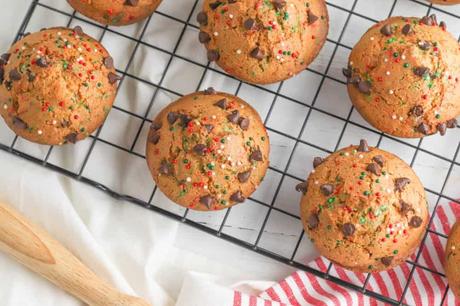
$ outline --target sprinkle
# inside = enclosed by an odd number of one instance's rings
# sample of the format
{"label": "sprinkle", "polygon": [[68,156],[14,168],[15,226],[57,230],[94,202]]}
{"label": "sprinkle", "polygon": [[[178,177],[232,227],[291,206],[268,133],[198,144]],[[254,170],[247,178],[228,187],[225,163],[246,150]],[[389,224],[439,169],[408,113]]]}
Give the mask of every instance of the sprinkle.
{"label": "sprinkle", "polygon": [[214,36],[218,36],[219,35],[218,32],[214,32],[213,34]]}
{"label": "sprinkle", "polygon": [[318,183],[320,182],[316,180],[314,183],[316,185],[320,184]]}
{"label": "sprinkle", "polygon": [[405,60],[407,58],[405,57],[407,56],[403,55],[402,54],[401,59]]}
{"label": "sprinkle", "polygon": [[386,75],[390,75],[391,74],[389,70],[388,72],[387,70]]}
{"label": "sprinkle", "polygon": [[187,177],[186,180],[187,182],[191,182],[191,178],[189,177]]}
{"label": "sprinkle", "polygon": [[239,49],[237,49],[236,52],[237,54],[241,54],[243,52]]}
{"label": "sprinkle", "polygon": [[5,110],[8,109],[8,105],[5,103],[3,106],[3,107]]}
{"label": "sprinkle", "polygon": [[399,118],[400,121],[403,121],[404,119],[401,115]]}
{"label": "sprinkle", "polygon": [[233,19],[234,15],[233,17],[233,14],[229,14],[229,18],[232,19]]}
{"label": "sprinkle", "polygon": [[357,156],[362,159],[364,157],[361,153],[360,155]]}
{"label": "sprinkle", "polygon": [[226,165],[225,167],[225,164],[222,164],[221,167],[223,169],[225,169]]}
{"label": "sprinkle", "polygon": [[60,36],[63,34],[61,32],[57,32],[57,35]]}
{"label": "sprinkle", "polygon": [[394,113],[392,116],[392,119],[397,119],[397,117]]}
{"label": "sprinkle", "polygon": [[387,193],[391,193],[392,192],[390,188],[388,188],[386,189]]}
{"label": "sprinkle", "polygon": [[211,118],[213,119],[216,119],[216,116],[214,115],[213,114]]}
{"label": "sprinkle", "polygon": [[43,134],[42,130],[39,130],[37,131],[38,135],[42,135]]}
{"label": "sprinkle", "polygon": [[204,185],[203,187],[206,191],[208,189],[208,185]]}
{"label": "sprinkle", "polygon": [[385,57],[384,62],[388,62],[388,59],[386,58]]}
{"label": "sprinkle", "polygon": [[392,94],[390,95],[394,94],[394,91],[393,90],[389,90],[389,94]]}
{"label": "sprinkle", "polygon": [[52,124],[55,125],[57,124],[57,120],[52,120]]}
{"label": "sprinkle", "polygon": [[376,38],[372,37],[370,39],[371,41],[375,41],[373,40]]}
{"label": "sprinkle", "polygon": [[457,247],[453,246],[452,245],[451,250],[455,250],[456,248]]}

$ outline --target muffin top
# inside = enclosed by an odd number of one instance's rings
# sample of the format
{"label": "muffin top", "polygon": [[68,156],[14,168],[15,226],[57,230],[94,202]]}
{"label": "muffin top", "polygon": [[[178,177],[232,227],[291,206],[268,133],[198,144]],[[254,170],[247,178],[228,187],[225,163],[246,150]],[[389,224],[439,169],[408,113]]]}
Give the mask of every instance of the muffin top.
{"label": "muffin top", "polygon": [[70,5],[76,10],[82,14],[103,24],[117,26],[127,25],[138,22],[146,18],[152,14],[161,2],[161,0],[109,0],[111,1],[103,0],[67,0]]}
{"label": "muffin top", "polygon": [[328,31],[328,17],[326,5],[323,0],[278,0],[274,1],[244,0],[205,0],[203,4],[203,11],[198,14],[197,19],[201,26],[199,37],[200,42],[205,44],[209,61],[214,61],[228,73],[246,82],[261,84],[272,83],[289,78],[305,69],[318,54],[325,41]]}
{"label": "muffin top", "polygon": [[301,216],[307,233],[322,255],[334,262],[353,271],[368,272],[388,269],[402,263],[416,248],[422,239],[429,217],[427,204],[423,187],[413,170],[399,158],[385,151],[367,146],[363,139],[359,146],[350,146],[330,155],[327,159],[315,158],[314,163],[315,168],[306,182],[298,185],[296,190],[304,192],[301,202]]}
{"label": "muffin top", "polygon": [[415,18],[393,17],[377,24],[368,30],[351,52],[348,68],[343,71],[349,82],[348,89],[352,102],[367,121],[379,130],[395,136],[417,138],[436,133],[445,134],[447,128],[457,127],[456,117],[460,114],[460,51],[458,41],[446,31],[446,24],[442,22],[438,24],[435,14],[421,19]]}
{"label": "muffin top", "polygon": [[169,105],[159,113],[152,123],[147,142],[147,162],[156,183],[162,192],[173,201],[185,207],[198,210],[214,210],[223,209],[244,201],[257,187],[264,177],[268,166],[269,150],[269,140],[264,126],[257,112],[248,104],[239,98],[229,94],[217,92],[210,88],[202,92],[198,92],[185,96]]}
{"label": "muffin top", "polygon": [[449,285],[452,290],[457,297],[460,297],[460,221],[458,221],[453,227],[449,235],[448,241],[446,247],[446,251],[445,270]]}
{"label": "muffin top", "polygon": [[119,78],[115,73],[113,60],[101,44],[83,32],[79,26],[74,29],[60,28],[47,29],[28,35],[13,45],[8,53],[2,55],[0,62],[0,112],[6,123],[18,135],[31,141],[43,144],[55,145],[69,142],[73,143],[89,135],[102,123],[110,109],[116,94],[116,84]]}

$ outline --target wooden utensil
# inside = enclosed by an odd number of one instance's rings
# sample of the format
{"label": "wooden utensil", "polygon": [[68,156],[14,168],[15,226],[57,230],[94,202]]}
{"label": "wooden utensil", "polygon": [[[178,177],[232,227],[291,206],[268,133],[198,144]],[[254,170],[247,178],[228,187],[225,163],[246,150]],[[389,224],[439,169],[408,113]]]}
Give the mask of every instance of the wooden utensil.
{"label": "wooden utensil", "polygon": [[124,294],[120,292],[98,277],[63,246],[42,229],[34,225],[12,208],[0,202],[0,250],[12,256],[21,263],[50,281],[64,290],[80,299],[87,304],[97,306],[146,306],[150,305],[145,300]]}

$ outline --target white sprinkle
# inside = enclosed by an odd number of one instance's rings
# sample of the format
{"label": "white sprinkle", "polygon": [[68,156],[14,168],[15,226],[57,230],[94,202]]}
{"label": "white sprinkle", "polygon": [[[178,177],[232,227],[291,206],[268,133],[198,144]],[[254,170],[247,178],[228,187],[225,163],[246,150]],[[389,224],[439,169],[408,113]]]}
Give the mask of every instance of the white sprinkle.
{"label": "white sprinkle", "polygon": [[394,94],[394,91],[393,90],[389,90],[389,94],[392,94],[390,95]]}
{"label": "white sprinkle", "polygon": [[364,156],[361,154],[360,153],[358,157],[362,159]]}
{"label": "white sprinkle", "polygon": [[349,156],[349,152],[345,152],[345,156]]}
{"label": "white sprinkle", "polygon": [[353,65],[353,61],[350,61],[350,65]]}
{"label": "white sprinkle", "polygon": [[41,54],[41,51],[39,50],[37,50],[37,54]]}
{"label": "white sprinkle", "polygon": [[233,14],[229,14],[229,18],[232,19],[233,19],[234,15],[233,17]]}
{"label": "white sprinkle", "polygon": [[391,193],[392,192],[390,188],[388,188],[386,189],[387,193]]}
{"label": "white sprinkle", "polygon": [[37,131],[38,135],[42,135],[43,131],[42,133],[42,130],[39,130]]}
{"label": "white sprinkle", "polygon": [[24,50],[27,48],[24,46],[22,46],[21,49]]}
{"label": "white sprinkle", "polygon": [[213,166],[216,164],[213,162],[209,163]]}
{"label": "white sprinkle", "polygon": [[214,172],[212,172],[212,176],[215,176],[217,174]]}
{"label": "white sprinkle", "polygon": [[211,118],[213,119],[216,119],[216,116],[214,115],[213,114]]}
{"label": "white sprinkle", "polygon": [[220,146],[221,149],[224,149],[225,147],[222,143]]}
{"label": "white sprinkle", "polygon": [[63,34],[61,32],[57,32],[57,35],[60,36]]}
{"label": "white sprinkle", "polygon": [[226,165],[224,164],[222,164],[221,167],[223,169],[225,169]]}
{"label": "white sprinkle", "polygon": [[234,167],[236,165],[235,162],[231,162],[231,166]]}
{"label": "white sprinkle", "polygon": [[214,36],[218,36],[220,34],[218,32],[214,32],[213,34]]}
{"label": "white sprinkle", "polygon": [[187,182],[191,182],[191,178],[189,177],[187,177],[186,180]]}
{"label": "white sprinkle", "polygon": [[457,247],[453,246],[452,245],[451,250],[455,250],[456,248]]}
{"label": "white sprinkle", "polygon": [[318,183],[320,182],[316,180],[314,183],[316,185],[320,184]]}
{"label": "white sprinkle", "polygon": [[239,49],[237,49],[236,52],[237,54],[241,54],[243,52]]}
{"label": "white sprinkle", "polygon": [[229,161],[231,161],[231,157],[229,155],[227,159]]}
{"label": "white sprinkle", "polygon": [[253,166],[252,169],[255,170],[256,170],[256,166]]}
{"label": "white sprinkle", "polygon": [[281,57],[278,55],[276,57],[279,61]]}
{"label": "white sprinkle", "polygon": [[311,173],[315,173],[316,171],[314,168],[311,172]]}
{"label": "white sprinkle", "polygon": [[80,52],[82,52],[82,48],[80,47],[79,46],[77,50]]}
{"label": "white sprinkle", "polygon": [[217,153],[220,154],[223,152],[221,150],[217,150]]}
{"label": "white sprinkle", "polygon": [[407,56],[403,55],[400,57],[404,60],[407,58],[405,57]]}
{"label": "white sprinkle", "polygon": [[240,107],[242,109],[246,108],[245,107],[245,105],[241,104]]}
{"label": "white sprinkle", "polygon": [[57,124],[57,120],[53,119],[55,120],[52,120],[52,124],[55,125]]}
{"label": "white sprinkle", "polygon": [[370,40],[372,41],[376,38],[373,37],[371,37]]}
{"label": "white sprinkle", "polygon": [[238,166],[241,166],[243,164],[241,163],[243,162],[239,161],[237,162]]}
{"label": "white sprinkle", "polygon": [[208,189],[208,186],[206,185],[203,186],[204,189]]}
{"label": "white sprinkle", "polygon": [[95,52],[97,53],[98,51],[99,50],[95,48],[94,51]]}
{"label": "white sprinkle", "polygon": [[400,121],[403,121],[404,119],[401,115],[399,118]]}
{"label": "white sprinkle", "polygon": [[5,103],[3,106],[3,107],[5,110],[8,109],[8,105]]}
{"label": "white sprinkle", "polygon": [[389,70],[388,72],[387,70],[386,75],[390,75],[391,74]]}
{"label": "white sprinkle", "polygon": [[384,62],[388,62],[388,58],[386,58],[385,57]]}
{"label": "white sprinkle", "polygon": [[397,117],[394,113],[392,116],[392,120],[393,118],[394,120],[398,118]]}

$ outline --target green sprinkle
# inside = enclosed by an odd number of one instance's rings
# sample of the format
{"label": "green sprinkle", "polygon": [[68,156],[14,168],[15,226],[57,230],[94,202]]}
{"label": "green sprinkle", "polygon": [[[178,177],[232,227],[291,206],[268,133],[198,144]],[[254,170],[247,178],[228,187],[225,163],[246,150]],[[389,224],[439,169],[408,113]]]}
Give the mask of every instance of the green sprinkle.
{"label": "green sprinkle", "polygon": [[227,201],[225,200],[221,200],[221,204],[226,205],[227,203]]}
{"label": "green sprinkle", "polygon": [[262,141],[265,141],[266,138],[263,136],[261,138]]}
{"label": "green sprinkle", "polygon": [[223,138],[219,141],[222,143],[225,143],[226,142],[225,138]]}
{"label": "green sprinkle", "polygon": [[336,198],[335,197],[331,197],[326,201],[330,204],[334,203]]}
{"label": "green sprinkle", "polygon": [[386,238],[390,238],[390,235],[388,234],[386,234]]}
{"label": "green sprinkle", "polygon": [[183,159],[183,163],[186,164],[190,161],[187,159]]}
{"label": "green sprinkle", "polygon": [[329,224],[328,226],[327,224],[327,230],[331,230],[332,228],[333,227]]}
{"label": "green sprinkle", "polygon": [[371,192],[367,190],[362,193],[366,196],[368,196],[372,193]]}
{"label": "green sprinkle", "polygon": [[373,265],[369,265],[368,268],[370,270],[374,269],[373,268]]}
{"label": "green sprinkle", "polygon": [[229,180],[231,178],[227,175],[223,178],[225,178],[225,180]]}
{"label": "green sprinkle", "polygon": [[393,55],[393,57],[397,58],[399,55],[399,53],[398,52],[394,52]]}
{"label": "green sprinkle", "polygon": [[405,68],[409,68],[410,66],[410,64],[408,63],[404,63],[403,67]]}
{"label": "green sprinkle", "polygon": [[365,224],[366,222],[366,218],[364,217],[360,217],[359,222],[361,224]]}
{"label": "green sprinkle", "polygon": [[208,162],[207,167],[209,170],[213,170],[215,167],[213,164],[209,163]]}
{"label": "green sprinkle", "polygon": [[380,183],[380,179],[376,179],[376,183]]}
{"label": "green sprinkle", "polygon": [[247,146],[250,146],[251,144],[250,140],[249,142],[248,140],[246,143]]}
{"label": "green sprinkle", "polygon": [[440,114],[436,114],[435,117],[436,119],[440,119],[441,117],[441,115]]}
{"label": "green sprinkle", "polygon": [[284,20],[288,20],[289,19],[289,15],[288,12],[285,12],[283,18]]}
{"label": "green sprinkle", "polygon": [[393,254],[397,255],[395,254],[398,254],[398,250],[394,250],[393,253]]}

